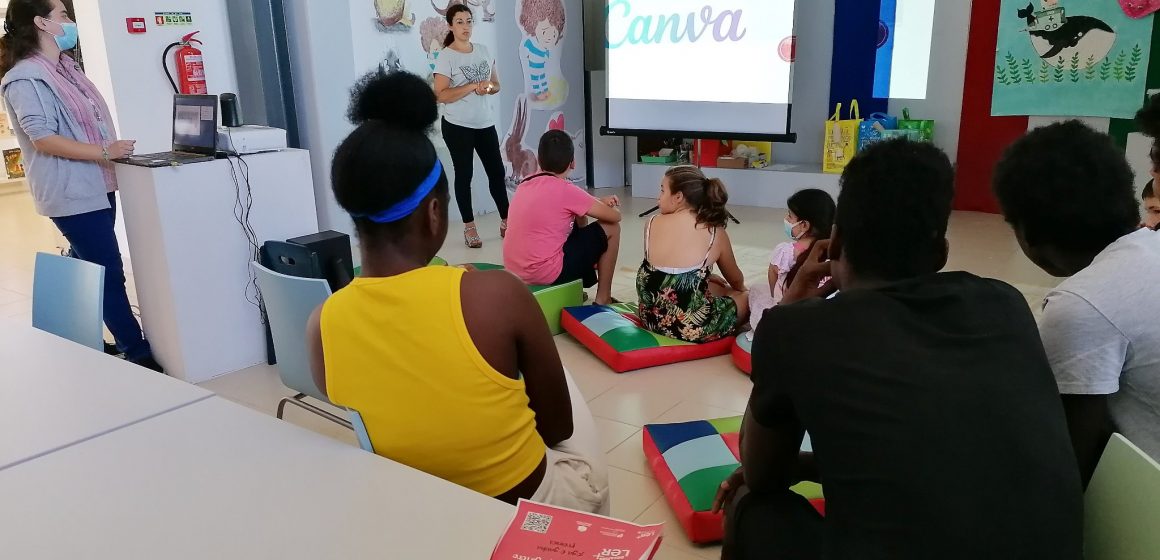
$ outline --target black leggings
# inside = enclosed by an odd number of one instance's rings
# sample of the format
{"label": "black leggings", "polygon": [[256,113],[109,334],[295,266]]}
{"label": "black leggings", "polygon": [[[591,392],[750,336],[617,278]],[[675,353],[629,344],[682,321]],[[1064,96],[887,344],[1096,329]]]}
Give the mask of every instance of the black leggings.
{"label": "black leggings", "polygon": [[488,178],[490,192],[496,204],[501,219],[507,219],[509,206],[505,177],[505,172],[499,148],[498,134],[494,126],[482,129],[476,129],[455,125],[444,119],[442,123],[442,134],[451,156],[455,174],[455,197],[464,223],[474,222],[471,191],[474,167],[473,152],[478,154]]}

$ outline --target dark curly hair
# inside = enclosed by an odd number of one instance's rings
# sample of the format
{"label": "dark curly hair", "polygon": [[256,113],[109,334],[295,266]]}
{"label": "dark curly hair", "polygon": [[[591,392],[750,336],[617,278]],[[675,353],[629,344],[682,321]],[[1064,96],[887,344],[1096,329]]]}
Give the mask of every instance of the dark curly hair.
{"label": "dark curly hair", "polygon": [[1153,146],[1150,152],[1150,157],[1152,164],[1153,170],[1160,171],[1160,147],[1157,146],[1157,141],[1160,141],[1160,94],[1151,96],[1146,102],[1144,106],[1138,111],[1135,117],[1135,121],[1141,132],[1153,139]]}
{"label": "dark curly hair", "polygon": [[[357,127],[337,148],[332,162],[331,175],[333,192],[339,205],[352,216],[360,237],[366,247],[399,239],[407,232],[407,225],[414,216],[393,223],[380,224],[359,216],[371,215],[380,212],[409,197],[431,172],[437,160],[436,150],[427,135],[438,116],[437,104],[434,92],[421,77],[405,72],[385,73],[376,71],[362,77],[353,89],[348,117]],[[430,196],[438,197],[445,202],[450,198],[447,177],[443,172]]]}
{"label": "dark curly hair", "polygon": [[853,158],[843,172],[834,225],[843,239],[842,257],[858,275],[885,280],[899,280],[937,272],[944,265],[946,252],[946,235],[954,191],[954,175],[952,166],[946,154],[932,144],[899,139],[875,144]]}
{"label": "dark curly hair", "polygon": [[1132,172],[1122,152],[1107,135],[1100,133],[1077,121],[1073,120],[1033,130],[1008,148],[995,169],[993,188],[1006,220],[1030,246],[1051,245],[1063,251],[1098,251],[1135,229],[1140,219]]}
{"label": "dark curly hair", "polygon": [[811,228],[808,235],[817,239],[828,239],[831,233],[836,209],[835,200],[827,193],[819,189],[805,189],[793,194],[787,201],[787,207],[798,219],[808,221]]}
{"label": "dark curly hair", "polygon": [[51,3],[47,0],[11,0],[7,6],[4,24],[4,34],[0,39],[0,76],[7,74],[17,63],[34,53],[39,47],[39,30],[34,21],[36,17],[47,18],[51,13],[53,8]]}
{"label": "dark curly hair", "polygon": [[699,167],[691,165],[679,165],[668,169],[664,176],[669,179],[670,194],[674,195],[679,193],[683,194],[685,199],[694,210],[696,214],[698,224],[703,224],[713,227],[723,227],[727,225],[729,213],[726,207],[728,200],[728,193],[722,181],[717,178],[707,178]]}

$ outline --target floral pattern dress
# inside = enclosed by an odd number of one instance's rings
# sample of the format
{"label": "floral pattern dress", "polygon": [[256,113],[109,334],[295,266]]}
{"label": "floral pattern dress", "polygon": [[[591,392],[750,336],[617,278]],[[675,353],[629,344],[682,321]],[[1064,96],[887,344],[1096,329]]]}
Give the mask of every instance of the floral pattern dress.
{"label": "floral pattern dress", "polygon": [[[652,224],[651,219],[646,230],[645,257],[638,271],[636,285],[639,300],[638,317],[645,328],[654,333],[693,343],[706,343],[730,336],[736,331],[738,310],[733,298],[726,296],[715,296],[710,292],[709,281],[712,267],[708,261],[708,253],[702,266],[678,273],[657,269],[648,260],[649,233]],[[710,251],[715,241],[716,228],[711,232]]]}

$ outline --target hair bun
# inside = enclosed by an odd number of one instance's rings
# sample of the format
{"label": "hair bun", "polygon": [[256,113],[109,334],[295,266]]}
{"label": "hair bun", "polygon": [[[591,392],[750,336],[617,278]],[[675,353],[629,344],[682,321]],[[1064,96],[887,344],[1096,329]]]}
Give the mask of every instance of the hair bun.
{"label": "hair bun", "polygon": [[437,99],[434,92],[427,82],[416,75],[408,72],[395,72],[388,74],[378,71],[374,71],[361,78],[352,89],[352,99],[347,117],[353,124],[359,125],[367,121],[375,120],[410,131],[425,132],[434,124],[438,117]]}

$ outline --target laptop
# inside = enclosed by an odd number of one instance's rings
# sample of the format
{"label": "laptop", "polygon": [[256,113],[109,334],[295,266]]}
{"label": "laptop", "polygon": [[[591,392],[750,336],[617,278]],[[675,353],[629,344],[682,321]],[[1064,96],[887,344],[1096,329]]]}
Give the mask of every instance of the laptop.
{"label": "laptop", "polygon": [[172,134],[172,151],[148,154],[141,154],[115,160],[120,163],[143,167],[156,168],[210,161],[215,159],[217,139],[218,107],[218,97],[213,95],[174,95]]}

